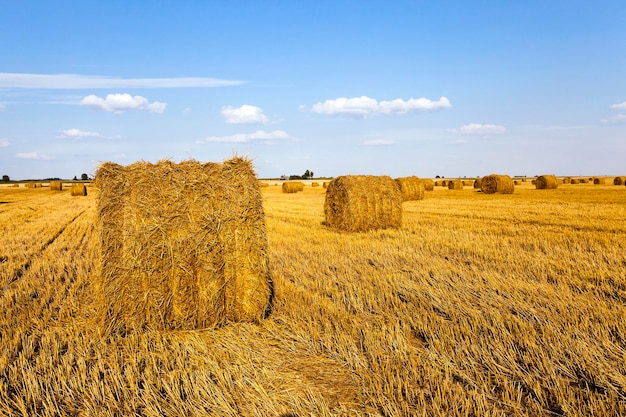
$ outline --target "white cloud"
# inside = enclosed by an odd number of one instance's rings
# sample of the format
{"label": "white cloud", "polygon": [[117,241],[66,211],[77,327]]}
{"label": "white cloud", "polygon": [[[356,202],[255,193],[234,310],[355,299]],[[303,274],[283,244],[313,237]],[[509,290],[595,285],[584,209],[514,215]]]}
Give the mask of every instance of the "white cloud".
{"label": "white cloud", "polygon": [[229,135],[231,136],[212,136],[197,142],[200,143],[211,143],[215,142],[232,143],[245,143],[256,142],[271,143],[277,140],[284,140],[289,139],[289,135],[285,132],[281,130],[278,130],[270,132],[266,132],[262,130],[257,130],[256,132],[252,133]]}
{"label": "white cloud", "polygon": [[388,101],[381,101],[365,96],[360,97],[332,99],[317,103],[312,106],[312,111],[316,113],[335,115],[345,115],[355,117],[366,117],[373,114],[405,114],[411,112],[417,112],[432,111],[451,107],[450,101],[445,97],[441,97],[438,101],[434,101],[424,98],[415,99],[411,98],[407,100],[399,99]]}
{"label": "white cloud", "polygon": [[70,129],[64,130],[59,131],[56,137],[64,139],[66,138],[73,139],[80,139],[90,137],[103,137],[99,133],[84,131],[74,128]]}
{"label": "white cloud", "polygon": [[9,141],[7,139],[1,138],[0,139],[0,148],[7,147],[9,147],[11,145]]}
{"label": "white cloud", "polygon": [[367,140],[362,143],[362,145],[369,146],[381,146],[392,145],[397,144],[397,141],[393,140],[380,139],[376,139],[374,140]]}
{"label": "white cloud", "polygon": [[0,111],[2,111],[6,109],[6,107],[5,103],[0,102]]}
{"label": "white cloud", "polygon": [[55,159],[52,157],[44,154],[40,154],[36,152],[30,152],[26,153],[19,153],[15,155],[15,157],[21,159],[42,160],[50,160]]}
{"label": "white cloud", "polygon": [[126,93],[118,93],[114,94],[108,94],[104,99],[94,95],[88,95],[81,100],[80,104],[88,107],[119,113],[130,110],[147,110],[154,113],[163,113],[167,105],[166,103],[158,102],[157,101],[150,103],[145,97],[139,96],[132,96]]}
{"label": "white cloud", "polygon": [[225,122],[231,124],[266,124],[270,121],[264,114],[262,109],[256,106],[243,104],[241,107],[235,108],[231,106],[223,106],[222,108],[221,115]]}
{"label": "white cloud", "polygon": [[458,132],[464,135],[493,135],[502,134],[506,132],[506,128],[500,125],[488,124],[471,123],[461,127]]}
{"label": "white cloud", "polygon": [[626,109],[626,100],[625,102],[611,105],[610,108],[613,109]]}
{"label": "white cloud", "polygon": [[612,124],[619,123],[626,121],[626,114],[618,114],[615,116],[611,117],[607,119],[603,119],[602,122],[604,123],[608,123]]}
{"label": "white cloud", "polygon": [[163,88],[215,87],[240,85],[246,83],[242,81],[199,77],[161,78],[121,78],[106,76],[94,76],[74,74],[39,74],[17,73],[0,73],[0,88],[47,89],[88,89]]}
{"label": "white cloud", "polygon": [[183,111],[183,114],[187,114],[191,112],[191,108],[190,107],[186,107]]}

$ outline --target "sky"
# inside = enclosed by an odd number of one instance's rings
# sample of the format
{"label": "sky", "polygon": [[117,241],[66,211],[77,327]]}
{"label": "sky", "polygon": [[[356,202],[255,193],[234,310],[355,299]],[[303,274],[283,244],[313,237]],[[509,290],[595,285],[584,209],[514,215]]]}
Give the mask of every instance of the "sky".
{"label": "sky", "polygon": [[277,1],[115,1],[0,1],[0,174],[16,179],[92,177],[102,162],[111,161],[124,165],[137,161],[188,160],[220,162],[235,155],[251,158],[260,178],[272,178],[312,171],[317,178],[354,174],[433,177],[472,177],[495,173],[513,175],[626,175],[626,5],[623,0],[433,1]]}

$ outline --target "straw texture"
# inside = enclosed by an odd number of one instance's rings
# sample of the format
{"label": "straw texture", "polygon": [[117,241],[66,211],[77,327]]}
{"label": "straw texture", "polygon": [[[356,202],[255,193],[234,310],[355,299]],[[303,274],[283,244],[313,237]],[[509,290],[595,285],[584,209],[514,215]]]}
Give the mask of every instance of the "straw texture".
{"label": "straw texture", "polygon": [[100,192],[98,204],[101,251],[101,276],[97,286],[103,310],[104,327],[108,330],[121,333],[144,329],[198,329],[219,326],[227,320],[240,321],[257,321],[267,314],[271,305],[272,285],[268,267],[267,242],[261,196],[257,179],[250,162],[242,158],[233,158],[221,164],[185,161],[178,164],[165,160],[155,164],[140,162],[125,167],[112,163],[101,164],[94,181]]}

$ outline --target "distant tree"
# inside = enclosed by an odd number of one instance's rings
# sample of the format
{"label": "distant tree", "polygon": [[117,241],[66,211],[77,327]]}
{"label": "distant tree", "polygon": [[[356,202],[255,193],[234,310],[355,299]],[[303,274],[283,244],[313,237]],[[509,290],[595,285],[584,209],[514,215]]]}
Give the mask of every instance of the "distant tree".
{"label": "distant tree", "polygon": [[308,168],[302,176],[303,179],[309,179],[313,178],[314,174],[312,171],[309,171]]}
{"label": "distant tree", "polygon": [[85,181],[89,179],[89,176],[85,173],[84,172],[81,176],[81,180],[84,180]]}
{"label": "distant tree", "polygon": [[77,178],[75,175],[73,179],[75,182],[77,179]]}
{"label": "distant tree", "polygon": [[290,175],[289,178],[289,180],[298,180],[302,179],[302,176],[298,175]]}
{"label": "distant tree", "polygon": [[7,175],[3,175],[2,177],[2,181],[4,182],[8,182],[10,181],[10,177]]}
{"label": "distant tree", "polygon": [[435,178],[442,178],[438,175],[437,174]]}

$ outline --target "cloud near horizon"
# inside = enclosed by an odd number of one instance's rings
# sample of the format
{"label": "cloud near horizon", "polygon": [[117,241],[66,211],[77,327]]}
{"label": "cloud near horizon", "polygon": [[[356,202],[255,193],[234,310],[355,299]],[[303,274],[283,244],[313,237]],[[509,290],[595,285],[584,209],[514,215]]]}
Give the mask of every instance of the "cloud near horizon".
{"label": "cloud near horizon", "polygon": [[44,154],[40,154],[36,152],[29,152],[27,153],[16,153],[15,157],[20,159],[41,160],[53,160],[54,158],[50,156]]}
{"label": "cloud near horizon", "polygon": [[264,113],[262,109],[256,106],[243,104],[241,107],[235,108],[231,106],[222,106],[221,117],[229,124],[266,124],[270,121]]}
{"label": "cloud near horizon", "polygon": [[612,109],[626,109],[626,100],[625,102],[614,104],[609,107]]}
{"label": "cloud near horizon", "polygon": [[217,142],[226,143],[245,143],[258,142],[268,144],[273,143],[277,140],[285,140],[290,139],[288,134],[282,130],[278,130],[270,132],[266,132],[262,130],[258,130],[252,133],[229,135],[231,136],[211,136],[198,141],[197,143],[213,143]]}
{"label": "cloud near horizon", "polygon": [[340,115],[365,118],[369,115],[382,114],[404,114],[408,113],[432,111],[448,108],[452,106],[449,100],[445,97],[441,97],[438,101],[434,101],[424,98],[403,100],[399,98],[391,101],[381,101],[365,96],[359,97],[330,99],[323,102],[319,102],[313,105],[311,111],[319,114]]}
{"label": "cloud near horizon", "polygon": [[89,95],[83,98],[80,103],[81,105],[96,109],[99,109],[116,113],[121,113],[130,110],[146,110],[151,112],[160,114],[164,112],[168,104],[156,101],[151,103],[144,97],[140,96],[132,96],[127,93],[117,93],[115,94],[108,94],[104,99],[94,95]]}
{"label": "cloud near horizon", "polygon": [[90,137],[103,137],[98,133],[86,131],[82,131],[76,128],[72,128],[65,130],[60,130],[56,137],[63,139],[80,139]]}
{"label": "cloud near horizon", "polygon": [[121,78],[106,76],[97,76],[74,74],[41,74],[19,73],[0,73],[0,88],[41,89],[76,89],[151,88],[185,88],[198,87],[203,88],[243,85],[245,81],[233,80],[225,80],[213,78],[199,77],[157,78]]}
{"label": "cloud near horizon", "polygon": [[397,144],[398,142],[394,140],[380,139],[375,139],[373,140],[367,140],[363,142],[362,141],[362,145],[367,146],[385,146]]}
{"label": "cloud near horizon", "polygon": [[492,124],[488,124],[470,123],[463,126],[457,130],[453,130],[463,135],[497,135],[502,134],[506,132],[506,128],[504,126]]}
{"label": "cloud near horizon", "polygon": [[9,147],[11,144],[9,140],[2,138],[0,138],[0,148]]}

